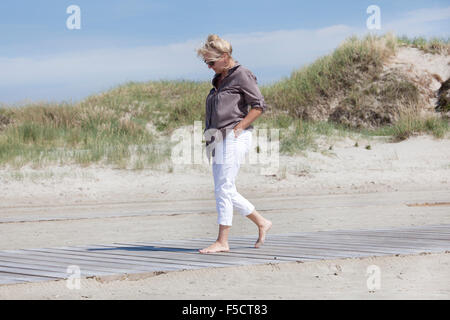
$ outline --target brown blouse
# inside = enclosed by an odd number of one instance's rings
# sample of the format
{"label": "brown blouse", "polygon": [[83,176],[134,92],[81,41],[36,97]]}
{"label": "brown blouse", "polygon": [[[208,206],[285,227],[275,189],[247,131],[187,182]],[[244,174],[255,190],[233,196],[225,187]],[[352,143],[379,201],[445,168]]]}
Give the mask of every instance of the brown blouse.
{"label": "brown blouse", "polygon": [[[260,108],[264,114],[267,106],[257,84],[257,79],[251,71],[236,61],[236,65],[230,69],[224,79],[219,82],[220,74],[216,74],[212,80],[213,87],[208,95],[206,99],[205,133],[208,129],[218,129],[224,140],[226,136],[226,131],[235,127],[240,121],[246,117],[249,111],[248,105],[251,108]],[[205,137],[207,145],[216,139],[208,133]],[[249,125],[246,129],[253,130],[253,125]]]}

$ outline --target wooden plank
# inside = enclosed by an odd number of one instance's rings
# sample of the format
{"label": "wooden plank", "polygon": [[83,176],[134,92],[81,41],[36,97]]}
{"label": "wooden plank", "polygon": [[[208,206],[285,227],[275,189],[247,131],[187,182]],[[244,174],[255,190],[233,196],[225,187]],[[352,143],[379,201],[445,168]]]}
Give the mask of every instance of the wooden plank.
{"label": "wooden plank", "polygon": [[[55,249],[24,249],[24,251],[29,251],[36,255],[43,255],[55,258],[66,258],[68,263],[72,264],[83,263],[89,263],[99,265],[107,265],[105,258],[91,257],[88,255],[84,255],[80,257],[77,257],[77,254],[69,253],[56,252]],[[168,270],[179,270],[180,267],[165,265],[156,264],[152,266],[141,271],[160,271],[159,267],[164,267]],[[127,268],[119,269],[121,268],[117,267],[115,268],[119,272],[123,272],[127,270]],[[128,268],[129,272],[133,268]]]}
{"label": "wooden plank", "polygon": [[[201,259],[193,259],[191,255],[188,256],[185,252],[174,252],[158,250],[156,251],[147,250],[143,248],[136,248],[136,252],[132,252],[132,247],[128,246],[124,246],[117,244],[107,246],[105,245],[90,247],[84,247],[87,249],[69,248],[65,250],[77,252],[79,250],[90,250],[89,254],[96,250],[108,250],[108,252],[100,251],[97,253],[93,253],[100,255],[117,256],[123,259],[142,259],[148,263],[155,262],[163,263],[186,264],[186,263],[193,264],[200,266],[210,266],[213,264],[217,265],[218,263],[212,259],[208,259],[212,261],[205,261]],[[220,263],[225,266],[231,264],[226,262]],[[188,259],[185,257],[191,257]]]}
{"label": "wooden plank", "polygon": [[[86,270],[87,267],[81,262],[72,258],[70,261],[65,260],[64,265],[64,271],[68,264],[75,264],[79,266],[81,270],[81,272],[86,274],[88,273]],[[139,270],[135,270],[132,272],[139,272],[158,271],[167,270],[168,268],[164,266],[156,268],[151,264],[147,264],[145,268]],[[131,270],[127,269],[123,269],[119,270],[120,269],[109,270],[112,272],[106,273],[100,272],[97,266],[97,272],[92,273],[98,275],[122,273],[130,273]],[[24,265],[32,269],[42,269],[41,265],[36,265],[35,260],[33,265]],[[24,266],[23,263],[18,265],[14,264],[15,265],[3,263],[3,265],[14,266]],[[49,255],[50,254],[46,253],[40,258],[48,259]],[[170,270],[178,270],[182,268],[170,268]],[[182,267],[186,269],[186,265]],[[93,267],[88,267],[91,269]],[[47,270],[50,268],[46,268]],[[1,259],[4,260],[4,258]],[[52,265],[52,263],[49,264]]]}
{"label": "wooden plank", "polygon": [[81,259],[70,258],[68,259],[63,256],[53,255],[46,253],[39,252],[35,253],[24,252],[23,254],[19,255],[9,255],[4,253],[0,253],[0,260],[15,259],[17,262],[22,261],[22,263],[27,263],[31,265],[58,265],[66,268],[70,265],[76,265],[82,268],[82,272],[91,273],[99,273],[107,272],[104,274],[110,274],[116,272],[123,272],[129,269],[127,269],[114,266],[111,269],[111,264],[92,263],[88,261],[87,262]]}
{"label": "wooden plank", "polygon": [[302,241],[306,240],[313,241],[321,241],[340,242],[351,241],[355,243],[387,243],[400,246],[406,244],[420,245],[422,244],[431,247],[435,246],[436,247],[447,246],[450,242],[450,241],[440,241],[421,239],[394,238],[386,237],[380,237],[360,236],[348,235],[334,236],[328,235],[326,236],[305,238],[307,237],[272,237],[267,239],[271,241],[275,241],[285,239],[288,241]]}
{"label": "wooden plank", "polygon": [[[315,260],[322,257],[307,255],[298,255],[294,257],[288,257],[284,256],[282,257],[278,255],[273,255],[252,247],[248,247],[251,249],[251,254],[239,252],[238,249],[234,248],[229,252],[222,252],[211,254],[203,255],[205,254],[195,253],[203,258],[210,257],[217,257],[222,256],[226,259],[233,259],[234,262],[237,259],[248,259],[252,264],[259,263],[274,262],[274,260],[297,261],[301,258],[301,260]],[[212,243],[210,242],[205,242],[203,248]],[[143,244],[140,243],[133,243],[138,246]]]}
{"label": "wooden plank", "polygon": [[354,251],[369,250],[370,252],[377,251],[387,252],[391,250],[393,254],[399,250],[407,251],[428,250],[445,250],[445,247],[441,247],[423,246],[420,247],[409,244],[404,245],[400,245],[377,243],[358,243],[350,241],[336,241],[336,243],[331,243],[327,241],[310,241],[306,239],[302,241],[290,241],[274,240],[268,241],[263,245],[266,247],[289,248],[324,248],[336,250],[349,251],[347,250]]}
{"label": "wooden plank", "polygon": [[[444,247],[440,247],[426,246],[420,247],[408,245],[387,245],[383,243],[381,244],[371,245],[371,243],[357,243],[350,241],[334,241],[337,243],[333,243],[329,241],[322,241],[322,239],[315,239],[312,241],[309,239],[302,238],[301,241],[297,239],[294,241],[290,241],[292,240],[286,237],[286,241],[276,240],[267,240],[264,246],[286,246],[291,248],[300,247],[308,247],[321,248],[323,247],[332,249],[353,250],[369,249],[371,252],[377,250],[382,250],[388,252],[387,250],[392,250],[391,254],[392,253],[397,253],[399,249],[403,249],[404,252],[410,250],[415,252],[418,250],[430,250],[437,249],[441,250],[446,248]],[[236,239],[233,241],[237,241]]]}
{"label": "wooden plank", "polygon": [[323,235],[332,236],[348,235],[361,236],[384,236],[388,237],[411,238],[422,238],[432,240],[436,239],[437,240],[449,240],[449,235],[436,231],[432,233],[426,233],[428,234],[416,232],[403,232],[397,231],[399,232],[383,231],[378,232],[372,231],[373,232],[368,231],[362,232],[343,232],[345,231],[337,232],[324,232],[320,231],[314,234],[302,234],[296,235],[297,234],[285,235],[284,236],[294,237],[309,236],[315,237],[319,237]]}
{"label": "wooden plank", "polygon": [[[268,248],[273,249],[272,246],[274,246],[278,249],[276,253],[280,253],[278,247],[286,247],[290,249],[294,249],[298,247],[304,248],[307,247],[312,247],[316,249],[330,249],[330,244],[327,242],[324,243],[325,247],[321,245],[312,245],[308,240],[305,244],[293,243],[290,242],[285,244],[281,243],[282,244],[271,242],[272,243],[266,242],[263,248],[256,250],[263,250]],[[377,246],[371,247],[369,251],[372,252],[377,249],[382,249],[382,253],[398,253],[398,247],[388,247],[385,245],[383,246]],[[344,247],[341,245],[336,248],[341,249],[343,248],[349,250],[361,249],[362,245],[353,245],[351,242],[350,245]],[[416,248],[418,247],[411,248],[407,247],[403,252],[407,251],[416,252],[419,250],[430,250],[430,248]],[[167,243],[158,243],[158,245],[165,245],[168,247],[171,245],[179,245],[179,242],[173,242]],[[181,244],[187,247],[188,243],[184,242]],[[230,239],[230,244],[232,244],[235,239]],[[248,248],[254,252],[255,248]],[[232,250],[234,252],[237,250],[233,247]],[[141,243],[136,243],[137,246],[141,245]],[[391,251],[387,252],[388,249],[392,249]],[[193,246],[197,247],[197,243]],[[348,253],[343,254],[348,256]],[[263,252],[267,254],[266,250]],[[332,250],[335,246],[331,248]],[[188,245],[191,246],[192,244]]]}
{"label": "wooden plank", "polygon": [[38,269],[22,268],[9,267],[5,266],[0,266],[0,272],[5,272],[20,275],[45,277],[55,279],[62,279],[66,277],[66,274],[64,273],[52,271]]}
{"label": "wooden plank", "polygon": [[[54,252],[60,252],[85,257],[91,257],[100,258],[98,260],[112,261],[119,264],[147,266],[151,264],[156,266],[161,264],[166,265],[173,265],[179,268],[183,268],[187,266],[198,267],[216,266],[221,264],[201,261],[183,259],[183,254],[179,255],[177,259],[170,258],[170,256],[164,253],[159,257],[153,256],[153,254],[145,252],[133,254],[123,253],[120,251],[120,247],[115,246],[99,248],[99,246],[96,246],[92,249],[82,249],[75,247],[69,247],[53,249]],[[102,251],[96,252],[92,250],[100,250],[102,249],[113,249],[110,251],[106,252]]]}
{"label": "wooden plank", "polygon": [[[190,261],[196,261],[203,262],[208,261],[209,263],[216,264],[216,266],[227,266],[236,265],[237,263],[244,264],[248,264],[254,260],[250,261],[249,259],[241,259],[237,261],[230,262],[229,259],[223,258],[216,258],[210,255],[202,255],[196,250],[193,252],[188,252],[184,253],[180,252],[175,252],[159,250],[158,251],[149,253],[146,255],[153,258],[164,259],[170,257],[172,260],[175,255],[177,260]],[[130,248],[134,246],[129,243],[123,244],[115,243],[115,248],[119,247],[123,247]],[[144,246],[141,244],[137,244],[133,247],[139,248]],[[161,247],[165,248],[163,244]]]}
{"label": "wooden plank", "polygon": [[343,234],[341,233],[348,234],[362,234],[366,233],[371,234],[414,234],[426,236],[433,235],[440,235],[447,236],[450,234],[449,230],[445,229],[432,229],[428,230],[418,229],[408,229],[398,230],[392,229],[394,230],[353,230],[355,231],[348,230],[344,230],[322,231],[318,231],[317,234],[323,233],[332,234]]}
{"label": "wooden plank", "polygon": [[[275,243],[271,248],[271,244],[266,242],[262,248],[255,250],[261,250],[262,252],[269,253],[282,257],[291,256],[300,250],[304,251],[309,249],[315,252],[324,251],[330,255],[338,257],[351,257],[353,252],[357,256],[361,256],[361,254],[367,256],[368,253],[378,253],[389,254],[398,253],[398,250],[380,249],[368,249],[362,250],[353,246],[345,246],[333,244],[327,244],[327,246],[321,245],[316,245],[306,242],[302,244],[296,243],[292,243],[288,245],[284,245],[283,247],[275,246]],[[233,248],[233,253],[248,253],[249,251]],[[229,241],[230,245],[234,244],[240,244],[235,240],[230,239]],[[323,253],[319,256],[324,256]]]}
{"label": "wooden plank", "polygon": [[[349,257],[349,254],[345,255],[338,252],[334,252],[326,254],[322,253],[319,255],[317,254],[317,250],[306,252],[291,251],[294,253],[289,254],[278,250],[270,249],[266,246],[259,248],[255,248],[252,246],[246,246],[244,249],[242,246],[238,247],[232,245],[232,240],[228,240],[230,241],[230,252],[224,253],[215,253],[214,255],[238,256],[244,255],[251,258],[260,257],[281,260],[286,259],[290,261],[294,261],[301,260],[305,258],[310,259],[317,259],[336,258]],[[205,246],[213,242],[209,242],[195,241],[195,244],[185,244],[192,246],[192,245],[201,244]],[[170,242],[179,245],[177,244],[175,240]]]}
{"label": "wooden plank", "polygon": [[439,245],[443,243],[447,243],[450,241],[447,239],[427,238],[423,238],[411,236],[388,235],[388,234],[384,235],[378,234],[373,235],[369,234],[351,235],[339,234],[341,235],[328,235],[305,237],[298,237],[292,236],[288,238],[295,239],[300,239],[304,238],[313,239],[334,239],[338,240],[347,237],[351,237],[355,239],[376,241],[377,240],[383,240],[392,242],[397,241],[424,242],[428,242],[426,243],[432,244]]}
{"label": "wooden plank", "polygon": [[450,230],[450,224],[441,224],[437,225],[433,225],[423,226],[423,228],[436,229],[445,229]]}
{"label": "wooden plank", "polygon": [[[264,261],[260,260],[255,262],[255,259],[249,259],[240,257],[238,260],[235,259],[231,262],[228,256],[219,257],[210,255],[203,255],[195,251],[195,253],[191,252],[183,253],[166,252],[162,251],[151,253],[151,255],[154,258],[156,253],[161,259],[166,260],[168,256],[172,256],[172,255],[176,254],[178,259],[183,259],[186,261],[191,261],[195,259],[197,261],[213,261],[218,267],[227,266],[233,266],[238,264],[242,264],[246,265],[251,264],[269,262],[273,262],[273,257],[270,257],[270,260],[266,260]],[[115,244],[116,247],[122,245],[130,249],[130,244],[126,244]],[[142,243],[136,246],[138,248],[142,247]],[[220,264],[216,263],[220,260]]]}
{"label": "wooden plank", "polygon": [[118,273],[125,273],[131,270],[140,271],[148,271],[144,269],[124,268],[108,267],[108,264],[102,265],[97,265],[93,266],[89,264],[83,262],[73,261],[68,262],[50,258],[48,256],[42,257],[46,260],[41,260],[24,257],[11,256],[0,255],[0,265],[8,265],[5,263],[12,263],[19,264],[16,266],[27,266],[31,268],[38,268],[48,266],[56,266],[61,267],[65,272],[68,266],[73,265],[77,265],[80,269],[82,276],[90,276],[111,274]]}
{"label": "wooden plank", "polygon": [[[191,249],[195,249],[195,251],[186,253],[187,254],[197,257],[197,259],[217,259],[213,257],[220,256],[220,253],[215,254],[214,256],[210,254],[208,255],[199,254],[198,249],[202,248],[213,243],[211,241],[205,242],[204,245],[197,246],[196,244],[191,244],[184,240],[180,240],[175,243],[161,242],[144,242],[122,243],[118,243],[118,244],[138,247],[144,245],[156,246],[160,246],[168,248],[176,246],[182,246]],[[270,261],[273,260],[273,256],[260,256],[260,255],[249,257],[239,255],[234,257],[236,259],[240,258],[242,262],[246,260],[245,259]],[[226,257],[231,257],[230,253],[224,253]]]}
{"label": "wooden plank", "polygon": [[[431,228],[427,229],[423,228],[390,228],[388,229],[372,229],[340,230],[322,230],[311,232],[309,233],[314,233],[318,234],[323,233],[330,233],[328,234],[337,233],[381,233],[379,232],[386,233],[404,233],[408,232],[421,233],[427,234],[428,233],[440,233],[447,234],[450,230],[449,228]],[[287,235],[294,235],[294,233],[290,234],[284,234]]]}
{"label": "wooden plank", "polygon": [[354,243],[373,243],[384,244],[384,243],[397,245],[401,246],[402,245],[409,244],[418,245],[422,244],[431,247],[436,246],[434,247],[447,246],[450,242],[450,241],[419,240],[413,239],[390,238],[374,237],[361,237],[350,235],[345,235],[338,237],[331,236],[315,237],[308,237],[310,238],[302,237],[281,237],[283,236],[275,237],[267,237],[266,239],[269,241],[278,241],[283,240],[291,242],[301,241],[324,242],[332,243],[339,242],[343,242],[350,241]]}
{"label": "wooden plank", "polygon": [[444,243],[440,243],[439,245],[424,242],[398,241],[391,241],[369,240],[354,238],[335,238],[331,237],[327,239],[326,237],[318,238],[297,238],[295,239],[287,237],[272,237],[266,240],[266,244],[293,246],[300,244],[305,245],[322,245],[331,248],[347,247],[354,248],[359,248],[364,247],[374,249],[389,248],[394,250],[397,249],[430,250],[435,249],[445,249],[450,247]]}
{"label": "wooden plank", "polygon": [[[293,243],[286,243],[278,244],[274,242],[268,242],[267,240],[263,247],[259,249],[255,249],[253,246],[253,241],[251,246],[242,247],[241,244],[246,242],[245,240],[241,240],[233,238],[229,240],[230,245],[234,251],[242,249],[249,249],[253,250],[251,251],[258,250],[260,251],[255,251],[256,255],[259,252],[267,252],[267,250],[279,252],[280,250],[284,250],[295,251],[299,248],[303,249],[309,247],[298,243],[291,242]],[[328,247],[318,246],[313,245],[311,248],[324,250],[333,249]],[[198,241],[199,243],[203,243],[202,241]],[[340,245],[338,249],[342,249]],[[307,245],[311,245],[308,242]],[[337,250],[332,250],[335,251]]]}
{"label": "wooden plank", "polygon": [[[169,257],[175,261],[189,261],[202,263],[209,262],[217,262],[212,258],[202,259],[198,257],[198,253],[196,249],[181,248],[171,247],[166,247],[163,245],[158,245],[161,243],[157,243],[154,245],[147,245],[133,246],[128,244],[114,243],[115,244],[104,245],[100,245],[106,250],[113,250],[120,251],[120,254],[126,255],[137,256],[135,255],[143,256],[149,258],[156,258]],[[96,248],[88,250],[96,250]],[[226,261],[222,263],[227,264]]]}
{"label": "wooden plank", "polygon": [[[303,237],[308,238],[312,237],[319,238],[323,236],[334,236],[339,237],[343,235],[351,235],[357,237],[386,237],[396,239],[412,239],[411,235],[414,236],[419,235],[416,233],[401,233],[399,232],[395,233],[379,232],[381,233],[369,232],[348,232],[326,231],[319,231],[315,232],[295,233],[284,234],[279,236],[299,238]],[[419,240],[425,240],[436,241],[436,243],[440,243],[442,241],[446,241],[450,240],[450,238],[448,238],[444,235],[440,235],[439,233],[433,233],[432,235],[420,237],[415,237]],[[256,240],[256,236],[240,236],[239,238],[251,240],[252,239]],[[199,238],[191,240],[203,240],[205,241],[210,240],[216,240],[214,239]],[[269,234],[265,239],[270,239],[270,237],[278,235]],[[438,238],[435,240],[432,238]]]}
{"label": "wooden plank", "polygon": [[[340,242],[335,244],[329,244],[326,242],[321,243],[317,242],[312,242],[306,241],[302,243],[291,244],[287,242],[284,246],[288,247],[289,246],[293,248],[327,248],[331,250],[352,251],[367,251],[371,252],[378,251],[389,253],[407,252],[428,251],[442,251],[448,250],[448,247],[437,247],[417,246],[409,245],[399,246],[383,244],[374,244],[352,243],[351,242],[345,243]],[[270,246],[279,247],[283,248],[283,245],[278,244],[275,244],[272,242],[264,244],[266,246]]]}
{"label": "wooden plank", "polygon": [[[396,240],[396,239],[400,240],[423,241],[427,241],[431,243],[436,243],[449,242],[450,238],[436,236],[424,237],[413,235],[397,233],[398,234],[380,233],[325,233],[327,234],[303,235],[299,236],[293,235],[288,236],[284,235],[279,237],[285,237],[294,239],[301,238],[331,238],[340,239],[341,237],[350,236],[356,238],[369,238],[373,239],[382,238]],[[277,237],[277,235],[268,235],[267,238],[273,237]]]}
{"label": "wooden plank", "polygon": [[[59,265],[55,263],[50,263],[46,264],[40,263],[20,261],[16,259],[10,259],[2,257],[0,259],[0,266],[5,267],[11,267],[24,268],[33,270],[52,271],[59,272],[65,275],[63,278],[67,278],[71,274],[67,274],[67,268],[70,264]],[[85,277],[99,275],[108,275],[112,274],[117,273],[115,270],[107,268],[98,268],[94,269],[84,266],[80,264],[75,264],[80,267],[80,276]],[[124,272],[125,270],[119,271]]]}
{"label": "wooden plank", "polygon": [[[387,232],[380,231],[378,232],[356,232],[351,234],[358,235],[363,235],[378,236],[380,235],[392,237],[415,238],[421,239],[438,240],[450,240],[450,233],[445,233],[436,231],[432,232],[426,232],[409,231]],[[344,234],[349,234],[351,233],[345,232],[331,232],[327,235],[333,235],[338,236]]]}
{"label": "wooden plank", "polygon": [[[385,227],[366,229],[356,229],[336,230],[336,231],[379,231],[400,230],[398,231],[405,230],[420,230],[430,228],[444,228],[450,229],[450,224],[438,224],[434,225],[418,225],[414,226],[390,227]],[[331,230],[334,231],[335,231],[335,230]]]}
{"label": "wooden plank", "polygon": [[6,272],[0,272],[0,284],[15,283],[30,282],[45,281],[54,280],[53,278],[34,276],[19,275],[15,274]]}
{"label": "wooden plank", "polygon": [[396,236],[392,237],[384,235],[380,235],[370,236],[366,234],[351,234],[347,233],[338,235],[332,234],[331,233],[321,234],[317,233],[317,234],[307,236],[303,235],[299,236],[293,235],[289,236],[277,235],[268,235],[266,238],[268,241],[272,239],[289,239],[289,241],[296,241],[299,239],[305,240],[307,239],[313,241],[327,240],[335,242],[339,241],[348,240],[355,240],[362,243],[370,242],[379,243],[379,241],[388,241],[390,245],[392,243],[398,245],[409,243],[416,245],[419,244],[424,244],[428,247],[442,247],[442,245],[446,246],[450,241],[442,240],[414,239]]}
{"label": "wooden plank", "polygon": [[[245,264],[265,263],[275,261],[274,256],[268,256],[267,254],[261,255],[251,255],[233,254],[236,252],[218,253],[204,255],[197,251],[195,252],[190,252],[185,254],[190,256],[185,258],[191,259],[191,256],[195,256],[199,259],[211,259],[215,260],[222,259],[221,261],[228,261],[234,265],[239,264]],[[143,243],[125,243],[121,245],[134,245],[138,247],[143,245]],[[286,261],[296,261],[296,259],[292,258],[287,258]],[[186,245],[185,241],[180,244],[176,244],[177,246],[182,245]],[[163,244],[164,247],[170,247],[170,244]],[[144,243],[147,245],[153,245],[156,243]],[[208,242],[209,245],[213,242]],[[200,248],[198,247],[194,247],[195,249]],[[229,260],[233,257],[232,261]],[[207,244],[205,242],[205,247]]]}
{"label": "wooden plank", "polygon": [[415,230],[421,231],[422,230],[433,230],[437,229],[450,230],[450,224],[439,224],[437,225],[422,225],[408,226],[384,227],[372,228],[366,229],[368,228],[350,229],[339,229],[329,230],[332,231],[392,231],[396,230],[400,231]]}
{"label": "wooden plank", "polygon": [[113,265],[117,267],[121,266],[126,269],[134,269],[144,271],[149,271],[149,266],[156,267],[164,267],[169,270],[178,270],[181,268],[191,268],[192,266],[187,264],[173,263],[167,262],[163,263],[155,261],[147,261],[147,263],[137,263],[123,259],[118,258],[108,254],[99,254],[91,252],[71,250],[69,249],[46,249],[45,253],[48,252],[57,255],[66,257],[70,259],[74,259],[76,258],[82,261],[88,261],[93,264],[108,264]]}
{"label": "wooden plank", "polygon": [[391,254],[413,253],[448,250],[450,245],[450,225],[422,226],[368,230],[340,230],[294,233],[279,235],[268,235],[264,246],[258,249],[254,248],[255,236],[232,237],[229,241],[231,252],[202,255],[197,250],[213,243],[216,239],[204,238],[184,240],[168,240],[153,242],[118,243],[88,246],[10,250],[0,251],[0,280],[9,283],[37,279],[52,279],[67,278],[66,269],[68,265],[78,265],[83,276],[83,270],[93,275],[132,273],[155,271],[191,269],[215,266],[221,267],[235,265],[269,263],[288,261],[303,261],[323,259],[334,259],[356,257],[377,256]]}
{"label": "wooden plank", "polygon": [[328,233],[326,234],[341,233],[341,232],[348,233],[375,232],[380,232],[378,231],[385,232],[394,231],[394,232],[418,230],[426,230],[427,227],[430,230],[435,230],[433,229],[448,231],[450,230],[450,225],[435,225],[431,226],[420,226],[398,227],[390,227],[371,229],[356,229],[358,230],[351,229],[329,230],[322,230],[316,231],[302,232],[282,233],[287,236],[296,235],[300,236],[302,235],[315,234]]}
{"label": "wooden plank", "polygon": [[[445,230],[432,230],[428,231],[420,230],[366,230],[344,231],[338,230],[333,231],[319,231],[313,234],[319,235],[322,234],[336,235],[339,234],[371,234],[402,235],[406,235],[410,234],[415,235],[423,235],[424,237],[431,236],[438,236],[442,235],[443,237],[449,235],[449,231]],[[296,234],[290,234],[294,236]]]}
{"label": "wooden plank", "polygon": [[301,238],[285,237],[276,237],[266,238],[267,242],[274,243],[282,243],[291,244],[308,242],[309,243],[319,244],[319,243],[328,245],[339,244],[365,245],[382,246],[397,248],[408,247],[414,246],[414,248],[418,248],[419,244],[423,249],[428,248],[442,248],[450,245],[450,242],[442,242],[438,243],[425,241],[416,241],[404,240],[404,239],[392,241],[387,241],[384,239],[369,239],[349,236],[336,238],[337,237],[328,237]]}
{"label": "wooden plank", "polygon": [[4,277],[0,276],[0,285],[11,284],[26,283],[31,281],[26,281],[22,279],[18,278],[10,277]]}

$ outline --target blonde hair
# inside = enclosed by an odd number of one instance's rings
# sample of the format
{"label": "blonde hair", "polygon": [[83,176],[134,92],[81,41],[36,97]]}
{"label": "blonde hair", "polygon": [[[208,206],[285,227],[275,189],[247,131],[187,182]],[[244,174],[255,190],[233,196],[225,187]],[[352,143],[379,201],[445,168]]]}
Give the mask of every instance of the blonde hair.
{"label": "blonde hair", "polygon": [[204,59],[206,53],[213,59],[211,60],[216,60],[220,58],[226,52],[233,61],[232,55],[231,57],[232,52],[232,48],[231,44],[227,41],[221,38],[215,34],[209,34],[206,42],[201,48],[197,49],[197,55]]}

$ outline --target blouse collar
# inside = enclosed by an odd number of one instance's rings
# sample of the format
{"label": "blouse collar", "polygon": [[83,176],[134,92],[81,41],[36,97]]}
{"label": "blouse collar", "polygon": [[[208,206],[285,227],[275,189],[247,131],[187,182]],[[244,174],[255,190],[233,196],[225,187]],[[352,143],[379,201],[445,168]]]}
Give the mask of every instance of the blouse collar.
{"label": "blouse collar", "polygon": [[[231,75],[240,65],[241,64],[237,61],[235,61],[235,66],[234,66],[228,70],[228,72],[227,76]],[[215,88],[216,87],[215,85],[218,77],[222,74],[218,73],[216,73],[213,78],[212,80],[212,84]]]}

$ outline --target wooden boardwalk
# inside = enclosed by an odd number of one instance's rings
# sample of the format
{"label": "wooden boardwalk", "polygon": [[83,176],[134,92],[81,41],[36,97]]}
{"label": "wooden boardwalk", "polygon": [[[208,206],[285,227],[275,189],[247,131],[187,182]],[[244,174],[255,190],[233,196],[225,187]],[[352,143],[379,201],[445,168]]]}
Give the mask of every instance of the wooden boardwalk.
{"label": "wooden boardwalk", "polygon": [[69,265],[79,266],[82,277],[97,277],[183,270],[213,267],[221,267],[271,263],[377,256],[401,254],[436,253],[450,251],[450,224],[396,228],[387,228],[371,230],[345,230],[293,233],[276,235],[268,234],[264,247],[257,249],[253,248],[256,236],[230,237],[230,252],[204,255],[198,253],[198,249],[211,244],[216,238],[181,240],[103,244],[84,246],[11,250],[0,250],[0,284],[43,281],[66,279],[72,274],[66,272]]}

